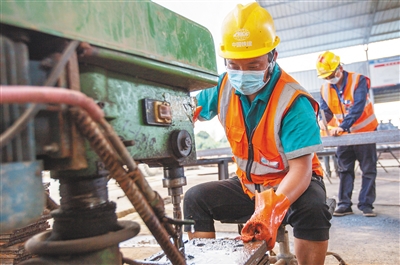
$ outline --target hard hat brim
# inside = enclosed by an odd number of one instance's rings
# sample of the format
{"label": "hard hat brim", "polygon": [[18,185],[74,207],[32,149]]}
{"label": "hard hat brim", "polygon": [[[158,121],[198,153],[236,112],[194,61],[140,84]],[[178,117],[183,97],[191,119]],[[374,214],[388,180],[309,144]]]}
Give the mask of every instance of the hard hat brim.
{"label": "hard hat brim", "polygon": [[275,41],[272,46],[262,48],[254,50],[246,51],[230,51],[224,50],[224,52],[221,48],[217,50],[219,56],[226,59],[247,59],[259,57],[264,55],[270,52],[277,47],[280,42],[280,40],[278,36],[276,36]]}
{"label": "hard hat brim", "polygon": [[226,59],[249,59],[259,57],[264,55],[270,52],[272,50],[267,49],[263,50],[252,51],[246,52],[234,52],[224,51],[224,52],[219,50],[218,53],[219,56]]}
{"label": "hard hat brim", "polygon": [[331,75],[336,69],[334,70],[333,71],[322,74],[317,75],[319,79],[320,78],[323,79]]}

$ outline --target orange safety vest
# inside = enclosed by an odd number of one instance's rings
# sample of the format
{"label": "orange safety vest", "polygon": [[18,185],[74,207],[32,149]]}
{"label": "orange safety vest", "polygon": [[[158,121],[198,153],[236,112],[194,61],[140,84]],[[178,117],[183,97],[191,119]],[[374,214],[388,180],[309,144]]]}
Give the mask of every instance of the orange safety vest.
{"label": "orange safety vest", "polygon": [[[307,91],[303,88],[289,75],[283,71],[273,91],[264,113],[251,138],[251,146],[254,152],[249,152],[249,139],[247,138],[244,118],[242,112],[242,108],[239,96],[235,95],[235,90],[231,85],[226,75],[222,81],[219,94],[218,109],[218,116],[224,128],[228,140],[231,146],[234,159],[238,166],[236,173],[241,181],[243,189],[250,197],[253,197],[255,192],[255,184],[260,184],[259,187],[262,190],[277,186],[286,175],[289,169],[288,162],[281,143],[279,135],[282,120],[288,110],[298,96],[305,95],[310,101],[313,106],[316,116],[319,108],[318,103],[311,97]],[[318,158],[314,152],[312,163],[312,169],[317,175],[322,176],[323,174],[322,168]],[[250,176],[246,176],[246,170],[250,172]]]}
{"label": "orange safety vest", "polygon": [[[334,116],[333,123],[331,120],[328,125],[337,126],[343,121],[345,116],[349,113],[349,109],[354,105],[354,91],[357,89],[359,81],[361,75],[357,73],[348,72],[347,82],[343,92],[343,96],[342,101],[333,86],[328,83],[322,85],[321,89],[321,93],[322,97],[325,101],[332,112]],[[373,105],[369,98],[367,93],[367,100],[362,114],[356,122],[351,126],[350,131],[353,132],[364,132],[373,131],[378,127],[378,122],[374,113]],[[370,80],[367,76],[366,78],[368,90],[370,88]]]}

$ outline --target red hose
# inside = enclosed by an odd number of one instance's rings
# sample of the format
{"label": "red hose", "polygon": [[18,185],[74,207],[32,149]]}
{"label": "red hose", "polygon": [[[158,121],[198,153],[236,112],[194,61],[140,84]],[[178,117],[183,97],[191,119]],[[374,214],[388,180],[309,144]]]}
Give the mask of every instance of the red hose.
{"label": "red hose", "polygon": [[51,103],[66,104],[70,105],[79,106],[87,111],[92,118],[94,120],[98,122],[104,117],[104,113],[95,102],[93,99],[78,91],[67,89],[57,88],[53,87],[31,86],[0,86],[0,103],[4,104],[9,103]]}

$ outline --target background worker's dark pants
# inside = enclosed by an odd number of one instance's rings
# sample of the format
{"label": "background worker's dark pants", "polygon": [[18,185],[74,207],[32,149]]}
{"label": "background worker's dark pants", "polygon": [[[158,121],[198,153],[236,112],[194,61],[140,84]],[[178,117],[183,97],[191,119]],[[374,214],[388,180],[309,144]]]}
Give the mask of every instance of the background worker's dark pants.
{"label": "background worker's dark pants", "polygon": [[328,177],[330,177],[332,176],[332,172],[330,166],[330,159],[332,158],[333,163],[334,167],[334,169],[336,176],[339,176],[338,170],[337,159],[335,155],[331,155],[333,156],[323,156],[323,157],[325,168],[326,173]]}
{"label": "background worker's dark pants", "polygon": [[338,146],[336,154],[338,161],[340,180],[338,198],[339,199],[338,206],[349,207],[352,205],[351,199],[354,186],[355,174],[355,161],[358,160],[362,174],[362,179],[361,190],[359,194],[359,201],[357,206],[361,210],[368,208],[373,209],[373,203],[376,198],[376,187],[375,183],[377,172],[376,165],[377,161],[376,144],[365,144],[367,145]]}

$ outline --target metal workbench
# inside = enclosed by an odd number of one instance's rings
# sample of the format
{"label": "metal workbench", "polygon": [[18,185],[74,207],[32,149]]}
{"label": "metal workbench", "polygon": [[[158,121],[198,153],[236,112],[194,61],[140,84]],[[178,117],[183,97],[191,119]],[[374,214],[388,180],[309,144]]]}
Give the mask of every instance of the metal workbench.
{"label": "metal workbench", "polygon": [[[341,146],[355,145],[375,143],[377,144],[378,157],[383,153],[388,152],[400,163],[398,159],[392,151],[400,150],[400,130],[387,130],[383,131],[379,131],[358,133],[351,133],[338,136],[332,136],[322,137],[322,145],[324,146],[324,150],[317,152],[317,156],[325,156],[334,155],[336,151],[336,147]],[[232,152],[230,147],[222,148],[203,150],[197,150],[197,161],[190,165],[191,166],[197,165],[216,164],[218,165],[218,179],[226,179],[229,177],[228,164],[233,161],[232,156]]]}

